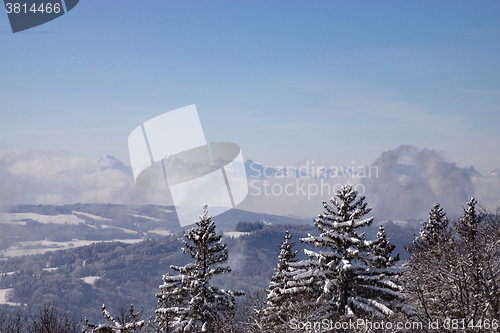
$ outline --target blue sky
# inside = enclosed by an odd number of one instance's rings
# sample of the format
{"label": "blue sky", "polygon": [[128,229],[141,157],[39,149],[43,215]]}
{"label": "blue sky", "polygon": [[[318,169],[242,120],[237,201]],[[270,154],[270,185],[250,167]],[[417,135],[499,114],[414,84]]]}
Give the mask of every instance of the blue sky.
{"label": "blue sky", "polygon": [[500,19],[500,3],[495,1],[221,1],[92,0],[82,0],[72,11],[55,21],[12,35],[6,14],[0,16],[0,145],[9,148],[16,147],[68,152],[72,156],[100,157],[110,153],[128,164],[127,136],[139,124],[162,113],[191,104],[196,104],[208,141],[227,141],[239,144],[245,157],[270,165],[290,165],[303,158],[330,165],[370,164],[383,152],[404,144],[444,151],[448,159],[464,166],[472,164],[483,173],[500,167]]}

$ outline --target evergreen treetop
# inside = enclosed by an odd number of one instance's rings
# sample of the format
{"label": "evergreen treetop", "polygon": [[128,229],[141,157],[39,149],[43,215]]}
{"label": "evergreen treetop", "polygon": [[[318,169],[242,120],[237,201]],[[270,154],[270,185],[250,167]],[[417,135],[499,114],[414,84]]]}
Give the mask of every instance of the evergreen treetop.
{"label": "evergreen treetop", "polygon": [[278,255],[279,260],[272,275],[267,297],[269,306],[276,306],[283,303],[287,297],[286,288],[289,287],[289,282],[293,282],[293,279],[290,273],[294,272],[294,268],[289,265],[299,260],[296,257],[298,251],[293,251],[293,247],[294,243],[289,240],[291,240],[291,236],[287,230],[283,241],[280,245],[280,251]]}
{"label": "evergreen treetop", "polygon": [[366,241],[363,233],[357,233],[357,229],[363,227],[372,225],[374,217],[364,218],[371,210],[364,201],[364,195],[357,200],[357,192],[349,185],[345,185],[330,199],[331,205],[323,201],[324,212],[313,222],[321,233],[318,237],[310,235],[300,241],[330,250],[318,252],[303,250],[310,260],[300,262],[296,266],[301,266],[302,272],[294,276],[296,280],[309,283],[315,292],[317,304],[325,309],[323,313],[329,317],[333,313],[340,315],[354,316],[367,314],[380,317],[390,316],[394,314],[394,310],[404,298],[400,292],[401,288],[392,277],[400,274],[401,270],[390,266],[397,259],[391,259],[390,254],[394,248],[386,237],[382,228],[377,241]]}
{"label": "evergreen treetop", "polygon": [[463,208],[463,216],[459,219],[455,225],[455,230],[457,234],[466,245],[467,246],[472,246],[475,242],[476,238],[479,228],[481,222],[485,217],[483,213],[477,212],[476,208],[477,200],[472,196],[467,203],[467,207]]}
{"label": "evergreen treetop", "polygon": [[220,289],[209,285],[210,277],[232,271],[229,267],[221,266],[228,261],[227,245],[221,243],[222,235],[217,235],[215,231],[215,225],[208,213],[208,206],[204,205],[204,214],[199,217],[196,226],[188,231],[185,235],[183,252],[190,255],[195,261],[181,267],[171,265],[171,268],[180,274],[173,277],[170,273],[163,276],[164,284],[160,286],[161,292],[157,295],[156,325],[168,332],[172,331],[193,332],[220,332],[227,323],[224,319],[231,315],[235,307],[234,296],[242,296],[243,292]]}
{"label": "evergreen treetop", "polygon": [[401,259],[398,253],[396,257],[392,257],[391,254],[397,245],[391,244],[390,240],[387,236],[384,227],[380,224],[379,230],[377,234],[377,238],[370,246],[372,254],[372,262],[371,266],[377,268],[384,268],[392,266]]}
{"label": "evergreen treetop", "polygon": [[432,209],[429,213],[429,220],[422,222],[423,229],[420,230],[420,235],[415,239],[414,244],[418,247],[425,249],[432,247],[436,245],[441,242],[445,242],[451,238],[451,235],[449,229],[449,221],[439,203],[435,203]]}

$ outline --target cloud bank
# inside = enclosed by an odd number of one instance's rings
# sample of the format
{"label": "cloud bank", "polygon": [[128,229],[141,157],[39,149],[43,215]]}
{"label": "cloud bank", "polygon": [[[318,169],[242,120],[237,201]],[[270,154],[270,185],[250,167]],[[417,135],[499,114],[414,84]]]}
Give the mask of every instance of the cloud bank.
{"label": "cloud bank", "polygon": [[[333,189],[345,183],[353,185],[362,194],[366,196],[366,201],[373,209],[372,214],[378,219],[404,219],[425,218],[435,202],[439,202],[449,216],[456,217],[462,214],[462,208],[471,196],[475,196],[481,206],[493,210],[500,205],[500,172],[492,172],[487,178],[480,175],[473,167],[461,168],[454,162],[447,160],[444,153],[431,149],[421,149],[412,146],[402,145],[392,150],[386,151],[370,165],[364,168],[378,171],[362,177],[356,176],[356,168],[349,176],[330,179],[326,178],[320,179],[315,176],[297,179],[266,179],[269,196],[264,194],[263,181],[256,183],[261,191],[259,196],[249,195],[239,208],[254,211],[264,211],[268,213],[314,217],[323,210],[321,201],[329,199],[333,193],[328,193],[328,189]],[[277,196],[272,193],[273,185],[278,193],[288,185],[291,193],[304,184],[305,194],[295,192],[292,196],[281,195]],[[250,187],[250,193],[260,191]],[[273,173],[276,169],[268,169],[268,173]],[[308,188],[313,190],[308,194]]]}
{"label": "cloud bank", "polygon": [[469,198],[475,194],[475,187],[467,169],[459,168],[456,164],[445,159],[444,154],[430,149],[424,149],[420,150],[416,147],[404,145],[392,150],[384,152],[373,164],[379,171],[379,178],[371,178],[362,181],[366,188],[366,195],[377,216],[382,218],[403,219],[410,217],[425,217],[435,202],[439,202],[444,210],[452,214],[457,214],[461,213],[461,207]]}
{"label": "cloud bank", "polygon": [[[359,177],[353,173],[349,176],[332,178],[318,176],[318,168],[312,177],[299,174],[279,178],[274,168],[269,168],[267,174],[273,173],[272,177],[265,179],[256,179],[249,175],[249,195],[237,208],[255,212],[312,218],[323,211],[321,202],[330,198],[338,187],[346,183],[354,184],[367,197],[366,201],[373,209],[373,215],[378,219],[394,219],[425,218],[435,202],[439,202],[449,215],[461,215],[463,205],[473,195],[485,208],[493,209],[500,205],[500,171],[482,178],[474,169],[460,168],[453,162],[446,159],[443,153],[430,149],[421,149],[411,146],[401,146],[383,153],[372,164],[378,171],[377,176]],[[2,149],[0,153],[0,206],[19,204],[42,204],[95,203],[173,205],[169,191],[157,190],[146,190],[136,187],[130,168],[109,155],[96,161],[81,157],[71,158],[59,153],[17,149]]]}
{"label": "cloud bank", "polygon": [[57,205],[71,203],[105,203],[128,204],[155,204],[168,205],[172,204],[167,191],[144,190],[136,186],[130,168],[109,155],[96,161],[81,157],[71,158],[59,153],[37,151],[21,149],[5,149],[0,151],[0,205],[5,206],[16,204],[53,204]]}

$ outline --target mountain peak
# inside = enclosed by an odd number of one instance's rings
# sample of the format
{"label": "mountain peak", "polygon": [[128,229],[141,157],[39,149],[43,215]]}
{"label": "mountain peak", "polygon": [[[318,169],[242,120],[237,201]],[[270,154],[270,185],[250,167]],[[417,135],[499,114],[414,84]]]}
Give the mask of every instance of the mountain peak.
{"label": "mountain peak", "polygon": [[102,170],[111,169],[120,170],[130,174],[132,173],[131,168],[127,166],[113,156],[109,154],[104,157],[99,158],[96,163],[98,167]]}
{"label": "mountain peak", "polygon": [[478,172],[473,166],[474,165],[470,165],[468,168],[464,168],[464,169],[469,177],[473,177],[486,178]]}

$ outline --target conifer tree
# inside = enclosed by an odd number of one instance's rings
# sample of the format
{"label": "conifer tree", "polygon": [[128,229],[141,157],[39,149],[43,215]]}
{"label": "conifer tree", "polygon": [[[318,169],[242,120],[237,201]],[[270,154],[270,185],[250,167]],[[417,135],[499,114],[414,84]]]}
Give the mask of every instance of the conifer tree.
{"label": "conifer tree", "polygon": [[424,228],[420,230],[419,238],[418,236],[414,242],[415,246],[421,248],[421,250],[426,250],[440,243],[449,241],[451,238],[451,234],[449,228],[449,221],[439,204],[440,203],[435,203],[432,209],[429,213],[429,220],[422,222],[422,227]]}
{"label": "conifer tree", "polygon": [[291,242],[291,236],[287,230],[283,241],[280,245],[280,251],[278,255],[279,260],[274,270],[267,293],[267,308],[263,310],[264,312],[263,320],[265,324],[271,325],[277,330],[277,326],[285,324],[292,318],[295,309],[296,297],[289,289],[294,288],[296,283],[292,278],[296,269],[289,264],[298,262],[297,251],[293,251],[294,242]]}
{"label": "conifer tree", "polygon": [[280,251],[278,255],[279,260],[271,278],[271,280],[267,296],[268,304],[272,307],[279,306],[285,302],[290,296],[282,292],[286,289],[288,281],[293,281],[290,277],[290,272],[294,269],[288,264],[299,261],[296,257],[297,251],[292,250],[294,243],[289,240],[291,240],[291,236],[287,230],[283,241],[280,245]]}
{"label": "conifer tree", "polygon": [[169,274],[163,276],[164,284],[160,286],[161,292],[157,294],[156,325],[167,332],[220,332],[225,324],[224,319],[234,311],[235,305],[234,297],[244,294],[238,291],[234,292],[216,288],[209,285],[209,281],[213,276],[230,272],[230,268],[222,265],[228,261],[227,245],[221,243],[221,235],[217,235],[215,231],[216,225],[208,214],[208,206],[204,205],[204,213],[196,223],[196,227],[189,230],[185,235],[183,252],[190,255],[195,261],[182,267],[170,266],[173,270],[179,273],[176,277]]}
{"label": "conifer tree", "polygon": [[162,277],[164,283],[160,286],[161,292],[156,294],[157,302],[157,309],[155,312],[154,324],[157,332],[166,333],[175,332],[176,315],[180,309],[189,307],[188,301],[190,298],[188,293],[188,289],[183,287],[184,280],[187,280],[187,276],[179,275],[173,277],[170,271]]}
{"label": "conifer tree", "polygon": [[[324,309],[323,314],[327,316],[334,314],[342,316],[375,316],[380,317],[391,316],[404,298],[400,292],[401,287],[389,278],[398,274],[402,271],[394,267],[377,268],[374,264],[374,256],[371,252],[371,246],[376,243],[364,240],[364,233],[357,233],[359,228],[370,226],[373,221],[374,217],[364,218],[371,210],[364,201],[365,197],[357,198],[357,192],[349,185],[344,185],[330,200],[330,204],[323,202],[325,212],[313,221],[320,233],[319,237],[310,235],[301,241],[330,251],[303,251],[311,259],[298,263],[302,267],[302,271],[293,278],[298,281],[309,282],[317,298],[315,302]],[[390,247],[383,251],[389,251]]]}
{"label": "conifer tree", "polygon": [[[481,223],[485,216],[476,209],[477,201],[472,196],[463,210],[463,216],[455,223],[455,231],[458,237],[456,244],[455,251],[460,254],[457,262],[458,274],[454,274],[455,281],[465,286],[460,292],[460,300],[453,299],[455,315],[459,315],[467,321],[476,321],[484,319],[488,309],[484,306],[489,293],[485,289],[489,281],[488,272],[484,269],[487,263],[486,252],[485,251],[489,244],[483,232]],[[452,293],[455,297],[459,295]]]}
{"label": "conifer tree", "polygon": [[418,311],[416,314],[420,320],[426,323],[430,322],[438,318],[440,319],[445,318],[447,310],[446,306],[452,297],[451,293],[445,282],[446,276],[446,270],[455,269],[458,257],[454,254],[456,245],[453,241],[448,227],[449,223],[445,213],[437,202],[429,213],[429,219],[422,223],[422,228],[419,234],[415,236],[413,244],[407,248],[411,255],[410,259],[406,264],[406,269],[403,275],[405,283],[405,291],[409,298],[411,303],[415,305]]}
{"label": "conifer tree", "polygon": [[371,254],[371,267],[379,269],[390,267],[400,260],[399,254],[396,255],[396,257],[392,257],[391,255],[393,251],[396,247],[396,245],[391,244],[390,240],[387,236],[384,227],[380,224],[379,230],[377,234],[377,240],[373,241],[370,245]]}
{"label": "conifer tree", "polygon": [[474,197],[471,197],[469,201],[467,202],[467,206],[464,210],[462,217],[458,220],[455,226],[455,231],[465,245],[471,250],[476,248],[475,244],[476,238],[482,236],[478,234],[481,221],[484,219],[484,214],[478,213],[476,209],[477,201]]}

